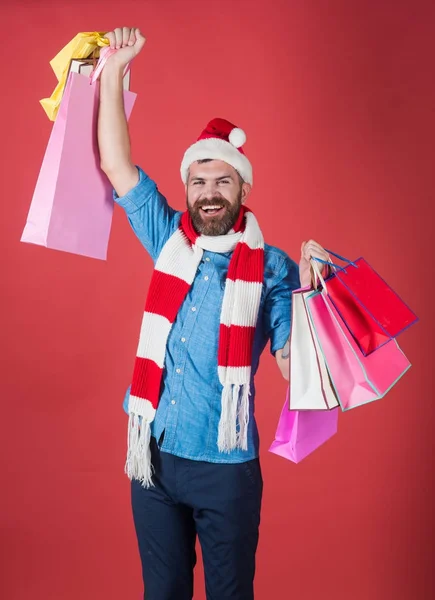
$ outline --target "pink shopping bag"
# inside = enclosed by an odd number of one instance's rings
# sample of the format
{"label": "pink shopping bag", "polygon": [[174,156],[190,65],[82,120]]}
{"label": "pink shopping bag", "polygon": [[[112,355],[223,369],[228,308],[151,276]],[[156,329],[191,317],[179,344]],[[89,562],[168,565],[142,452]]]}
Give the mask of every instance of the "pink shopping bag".
{"label": "pink shopping bag", "polygon": [[395,385],[411,366],[408,360],[394,339],[380,347],[373,353],[367,356],[363,355],[352,335],[342,321],[336,309],[329,296],[324,292],[313,292],[306,300],[309,313],[335,390],[342,409],[347,410],[381,398]]}
{"label": "pink shopping bag", "polygon": [[[37,182],[21,241],[99,259],[106,259],[114,204],[112,186],[100,167],[100,161],[97,140],[97,120],[99,101],[99,81],[90,84],[90,78],[71,71],[66,85],[58,115],[53,127]],[[137,95],[128,91],[124,91],[125,115],[129,118]]]}
{"label": "pink shopping bag", "polygon": [[289,391],[287,391],[287,396],[280,416],[274,442],[268,450],[293,462],[298,463],[311,453],[322,445],[337,432],[338,418],[338,408],[322,411],[315,410],[295,411],[289,411]]}

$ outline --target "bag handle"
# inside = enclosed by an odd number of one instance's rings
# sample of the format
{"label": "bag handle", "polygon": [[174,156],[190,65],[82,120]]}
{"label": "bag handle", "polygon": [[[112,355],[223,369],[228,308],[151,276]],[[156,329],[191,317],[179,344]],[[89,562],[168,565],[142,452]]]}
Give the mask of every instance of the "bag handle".
{"label": "bag handle", "polygon": [[[96,82],[101,74],[103,69],[107,62],[110,57],[117,52],[117,49],[106,46],[100,50],[100,57],[98,62],[96,66],[92,72],[90,76],[90,83],[91,85]],[[131,62],[126,65],[124,70],[123,77],[127,74],[130,69]]]}
{"label": "bag handle", "polygon": [[[312,257],[311,262],[311,266],[313,261],[329,266],[333,268],[335,272],[340,271],[346,272],[347,265],[350,265],[356,268],[359,268],[357,264],[350,260],[325,248],[325,250],[327,253],[344,262],[348,264],[344,267],[336,264],[329,258],[328,261],[315,257]],[[317,287],[317,275],[319,272],[319,270],[313,268],[314,283],[314,287]],[[326,285],[323,278],[321,278],[321,282],[326,291]]]}
{"label": "bag handle", "polygon": [[328,293],[326,284],[324,279],[321,273],[317,263],[320,262],[326,264],[333,264],[323,260],[315,258],[311,258],[310,262],[313,273],[314,281],[314,286],[313,286],[316,291],[317,287],[317,280],[320,280],[322,286],[326,293]]}
{"label": "bag handle", "polygon": [[[353,266],[358,269],[358,265],[349,259],[346,258],[330,250],[327,250],[325,247],[325,251],[329,254],[340,260]],[[342,269],[344,269],[341,267],[337,267]],[[332,262],[331,260],[331,264],[333,264]],[[336,266],[338,265],[333,265]]]}
{"label": "bag handle", "polygon": [[[363,307],[367,313],[380,328],[387,337],[393,339],[386,329],[367,307],[361,302],[355,292],[348,287],[340,277],[338,278],[350,293],[354,297],[355,301]],[[310,262],[314,273],[315,278],[319,279],[327,295],[328,293],[327,287],[318,266],[317,262],[328,264],[330,264],[336,267],[332,262],[323,261],[322,259],[313,258]],[[346,261],[356,268],[360,268],[356,264],[333,253],[325,249],[328,253],[332,254],[341,260]],[[346,272],[346,269],[342,267],[337,267],[342,271]],[[317,287],[317,279],[315,279],[315,287]]]}

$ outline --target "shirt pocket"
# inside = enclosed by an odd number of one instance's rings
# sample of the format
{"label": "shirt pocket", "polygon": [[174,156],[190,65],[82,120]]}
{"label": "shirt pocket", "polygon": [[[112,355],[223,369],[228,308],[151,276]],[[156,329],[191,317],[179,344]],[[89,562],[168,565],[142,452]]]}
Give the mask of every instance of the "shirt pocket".
{"label": "shirt pocket", "polygon": [[269,290],[269,288],[268,283],[273,280],[276,276],[276,275],[275,271],[271,268],[266,267],[264,271],[263,284],[261,298],[261,303],[259,304],[263,305],[264,301]]}

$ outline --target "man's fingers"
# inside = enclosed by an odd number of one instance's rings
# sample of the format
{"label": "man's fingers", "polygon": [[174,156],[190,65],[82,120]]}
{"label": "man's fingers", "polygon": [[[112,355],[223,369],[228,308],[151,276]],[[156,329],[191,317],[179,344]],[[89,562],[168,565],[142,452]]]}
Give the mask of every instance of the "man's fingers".
{"label": "man's fingers", "polygon": [[114,48],[116,44],[116,42],[115,35],[113,31],[106,33],[105,37],[109,40],[110,46],[112,48]]}
{"label": "man's fingers", "polygon": [[124,28],[117,28],[107,33],[105,37],[109,40],[110,48],[119,49],[127,47],[135,47],[135,54],[138,54],[142,48],[146,40],[145,39],[138,28],[122,27]]}
{"label": "man's fingers", "polygon": [[135,35],[136,39],[135,44],[137,46],[137,50],[140,51],[144,45],[146,40],[144,36],[142,34],[139,28],[138,27],[135,31]]}
{"label": "man's fingers", "polygon": [[327,254],[324,248],[319,244],[313,240],[310,240],[306,245],[306,250],[310,250],[311,252],[315,252],[323,254]]}
{"label": "man's fingers", "polygon": [[136,32],[135,28],[132,28],[130,31],[128,42],[129,47],[130,46],[134,46],[134,45],[136,42]]}
{"label": "man's fingers", "polygon": [[129,42],[130,34],[132,30],[131,28],[127,27],[123,27],[123,31],[122,46],[123,47],[127,46]]}
{"label": "man's fingers", "polygon": [[307,242],[307,246],[311,248],[309,249],[316,249],[319,251],[324,251],[323,247],[317,242],[314,240],[310,240]]}
{"label": "man's fingers", "polygon": [[117,28],[114,30],[115,38],[115,45],[116,49],[117,49],[121,48],[123,40],[123,29],[119,28]]}
{"label": "man's fingers", "polygon": [[322,246],[313,240],[309,240],[303,247],[303,256],[306,260],[310,260],[312,258],[320,258],[321,260],[328,261],[329,257],[328,253],[325,250]]}

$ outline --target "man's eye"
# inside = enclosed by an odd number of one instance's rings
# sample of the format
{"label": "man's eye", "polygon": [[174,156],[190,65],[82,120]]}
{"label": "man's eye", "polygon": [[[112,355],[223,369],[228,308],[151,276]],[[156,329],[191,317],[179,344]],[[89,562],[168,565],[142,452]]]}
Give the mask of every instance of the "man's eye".
{"label": "man's eye", "polygon": [[229,180],[221,180],[220,183],[224,184],[228,184],[229,182]]}
{"label": "man's eye", "polygon": [[198,180],[194,182],[194,185],[200,185],[204,183],[203,181]]}

